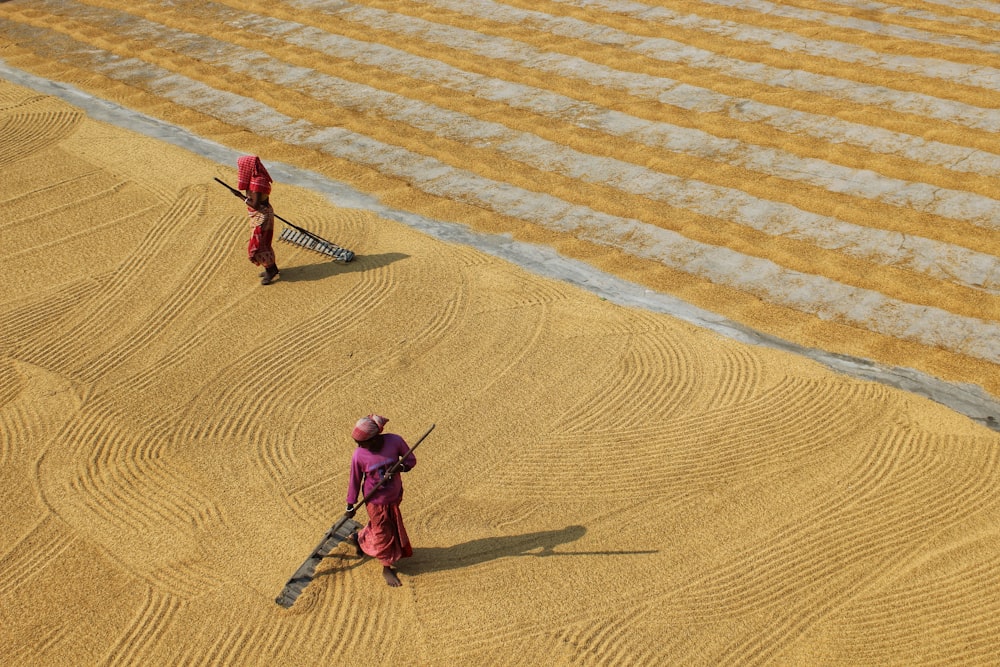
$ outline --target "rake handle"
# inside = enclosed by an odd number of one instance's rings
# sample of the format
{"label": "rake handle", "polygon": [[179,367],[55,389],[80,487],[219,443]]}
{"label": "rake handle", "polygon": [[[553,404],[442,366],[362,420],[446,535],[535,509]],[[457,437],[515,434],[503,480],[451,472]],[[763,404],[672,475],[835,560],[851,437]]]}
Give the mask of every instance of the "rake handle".
{"label": "rake handle", "polygon": [[231,191],[231,193],[242,201],[246,202],[246,198],[244,194],[235,188],[231,187],[231,186],[215,176],[214,180],[222,185]]}
{"label": "rake handle", "polygon": [[386,473],[378,484],[370,491],[355,505],[355,509],[366,503],[389,479],[403,464],[403,459],[414,451],[419,445],[431,432],[435,427],[436,424],[432,424],[430,427],[408,450]]}
{"label": "rake handle", "polygon": [[[332,247],[340,247],[290,222],[286,219],[275,213],[274,217],[289,226],[319,242]],[[226,183],[215,176],[214,180],[230,190],[231,193],[246,204],[246,197],[242,192]]]}
{"label": "rake handle", "polygon": [[[431,432],[435,428],[436,424],[432,424],[429,428],[408,450],[387,472],[383,478],[373,489],[363,496],[361,500],[354,506],[356,510],[366,503],[388,480],[390,476],[396,472],[402,464],[403,459],[415,450],[419,445]],[[345,522],[352,518],[345,512],[327,532],[315,550],[311,554],[315,555],[319,549],[331,535],[335,534]]]}

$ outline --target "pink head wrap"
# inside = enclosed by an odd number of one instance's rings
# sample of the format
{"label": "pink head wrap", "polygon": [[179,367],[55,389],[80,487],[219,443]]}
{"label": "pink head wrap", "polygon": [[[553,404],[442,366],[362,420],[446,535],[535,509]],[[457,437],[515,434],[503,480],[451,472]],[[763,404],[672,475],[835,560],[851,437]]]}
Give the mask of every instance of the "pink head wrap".
{"label": "pink head wrap", "polygon": [[272,179],[258,156],[250,155],[239,157],[237,161],[238,171],[238,189],[243,190],[248,190],[265,194],[270,194]]}
{"label": "pink head wrap", "polygon": [[384,427],[388,420],[386,417],[372,414],[358,420],[352,432],[352,438],[357,441],[362,442],[370,439],[376,435],[382,433]]}

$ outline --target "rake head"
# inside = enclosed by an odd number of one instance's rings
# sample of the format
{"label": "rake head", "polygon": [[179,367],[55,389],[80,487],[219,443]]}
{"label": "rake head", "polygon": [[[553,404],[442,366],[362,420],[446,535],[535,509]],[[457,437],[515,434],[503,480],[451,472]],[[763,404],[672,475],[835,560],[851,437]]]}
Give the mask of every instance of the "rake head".
{"label": "rake head", "polygon": [[330,257],[335,261],[347,263],[354,259],[355,253],[330,242],[311,235],[287,226],[280,234],[278,239]]}
{"label": "rake head", "polygon": [[345,515],[324,535],[320,543],[287,582],[282,591],[275,600],[277,604],[285,608],[290,608],[308,585],[314,578],[316,569],[323,559],[328,556],[335,547],[349,538],[352,533],[357,531],[363,526]]}

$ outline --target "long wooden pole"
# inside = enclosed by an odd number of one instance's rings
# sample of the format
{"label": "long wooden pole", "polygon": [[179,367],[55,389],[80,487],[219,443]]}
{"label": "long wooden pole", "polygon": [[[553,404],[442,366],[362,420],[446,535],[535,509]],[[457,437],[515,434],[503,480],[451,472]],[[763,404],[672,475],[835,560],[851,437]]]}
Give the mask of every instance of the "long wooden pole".
{"label": "long wooden pole", "polygon": [[[402,465],[403,459],[414,451],[419,445],[431,432],[435,427],[434,423],[430,427],[387,472],[375,487],[374,487],[366,494],[362,498],[355,506],[356,509],[367,503],[370,499],[389,479],[391,475],[395,474]],[[350,516],[345,512],[343,516],[335,523],[325,535],[313,553],[320,549],[328,537],[336,532]]]}
{"label": "long wooden pole", "polygon": [[[333,243],[313,233],[290,222],[286,219],[275,213],[275,217],[287,225],[308,236],[320,243],[325,244],[334,249],[343,249],[338,245]],[[245,202],[245,195],[237,189],[231,186],[215,176],[214,180],[230,190],[234,196]]]}
{"label": "long wooden pole", "polygon": [[414,451],[419,445],[431,432],[436,427],[433,423],[428,429],[408,450],[386,473],[383,477],[355,506],[355,509],[367,503],[368,501],[398,470],[403,464],[403,459]]}

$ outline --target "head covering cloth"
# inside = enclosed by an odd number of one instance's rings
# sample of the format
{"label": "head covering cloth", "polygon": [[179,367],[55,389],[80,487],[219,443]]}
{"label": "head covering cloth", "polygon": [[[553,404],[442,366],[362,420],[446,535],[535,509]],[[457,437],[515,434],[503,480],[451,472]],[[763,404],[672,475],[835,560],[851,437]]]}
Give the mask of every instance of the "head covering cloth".
{"label": "head covering cloth", "polygon": [[352,438],[356,441],[361,442],[366,441],[381,433],[388,419],[382,416],[372,414],[358,420],[355,425],[352,431]]}
{"label": "head covering cloth", "polygon": [[238,189],[243,190],[247,190],[267,195],[271,192],[271,187],[272,179],[258,156],[252,155],[238,157],[237,161],[238,171]]}

